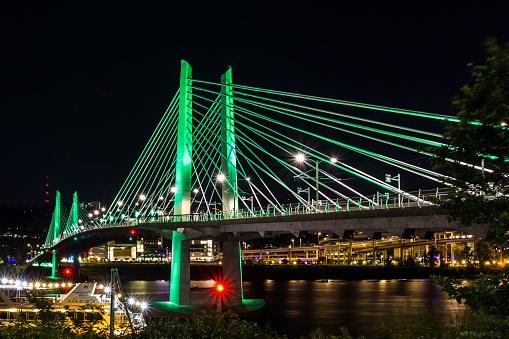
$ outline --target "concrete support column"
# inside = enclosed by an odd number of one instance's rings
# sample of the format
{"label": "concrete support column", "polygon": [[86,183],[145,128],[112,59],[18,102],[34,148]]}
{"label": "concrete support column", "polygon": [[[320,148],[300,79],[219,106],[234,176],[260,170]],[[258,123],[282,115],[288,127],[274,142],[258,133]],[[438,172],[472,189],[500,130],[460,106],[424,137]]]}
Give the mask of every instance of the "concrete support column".
{"label": "concrete support column", "polygon": [[51,277],[54,279],[56,279],[56,274],[58,271],[58,267],[56,257],[56,250],[53,250],[52,255],[52,272]]}
{"label": "concrete support column", "polygon": [[376,241],[377,240],[373,239],[373,260],[372,264],[375,265],[376,265]]}
{"label": "concrete support column", "polygon": [[223,236],[223,282],[227,291],[226,296],[227,301],[231,304],[241,304],[243,299],[241,262],[240,259],[240,241],[230,233]]}
{"label": "concrete support column", "polygon": [[351,239],[349,239],[349,245],[348,260],[348,264],[351,265],[353,261],[353,256],[352,252],[353,240]]}
{"label": "concrete support column", "polygon": [[337,257],[338,259],[337,263],[339,266],[341,259],[341,248],[340,241],[338,238],[338,253]]}
{"label": "concrete support column", "polygon": [[185,240],[185,235],[179,232],[173,231],[172,242],[172,256],[171,269],[170,292],[170,302],[179,305],[191,305],[190,288],[190,242]]}
{"label": "concrete support column", "polygon": [[400,252],[401,253],[400,257],[400,261],[403,261],[405,259],[404,255],[405,257],[404,246],[404,239],[401,239],[401,243]]}

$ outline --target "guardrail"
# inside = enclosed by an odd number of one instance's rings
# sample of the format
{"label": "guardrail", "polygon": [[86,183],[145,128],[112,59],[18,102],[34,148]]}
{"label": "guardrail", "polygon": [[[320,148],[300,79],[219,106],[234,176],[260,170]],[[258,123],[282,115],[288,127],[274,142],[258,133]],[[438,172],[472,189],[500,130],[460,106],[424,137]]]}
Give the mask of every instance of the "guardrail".
{"label": "guardrail", "polygon": [[[107,217],[101,222],[87,227],[85,231],[99,228],[122,227],[136,226],[143,223],[180,222],[204,222],[217,220],[259,218],[277,216],[286,216],[349,211],[400,208],[415,206],[421,207],[425,205],[433,205],[424,198],[430,195],[443,198],[447,198],[447,193],[446,189],[439,190],[438,188],[433,190],[421,190],[414,192],[405,192],[401,194],[394,193],[390,194],[382,194],[378,192],[371,197],[339,198],[335,200],[330,199],[310,202],[310,204],[300,202],[296,204],[282,204],[279,206],[270,205],[263,207],[244,208],[225,213],[221,211],[212,213],[196,213],[184,215],[171,215],[159,214],[119,220],[112,220]],[[65,233],[59,241],[75,236],[82,232]]]}

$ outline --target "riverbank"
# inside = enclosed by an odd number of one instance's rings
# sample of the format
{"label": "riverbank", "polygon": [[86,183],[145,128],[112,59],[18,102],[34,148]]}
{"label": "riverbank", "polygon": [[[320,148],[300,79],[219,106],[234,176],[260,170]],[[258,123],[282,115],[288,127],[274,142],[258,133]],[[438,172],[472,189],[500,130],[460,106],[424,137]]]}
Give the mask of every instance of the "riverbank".
{"label": "riverbank", "polygon": [[[439,275],[463,279],[475,278],[479,271],[475,269],[457,268],[438,268],[418,267],[414,268],[402,267],[368,266],[340,266],[318,265],[244,265],[242,269],[242,277],[244,282],[268,280],[309,280],[328,279],[351,280],[380,279],[428,279],[430,275]],[[121,280],[170,280],[171,269],[169,264],[157,264],[115,263],[114,264],[86,265],[81,266],[81,278],[89,281],[94,280],[99,281],[108,280],[112,266],[118,269]],[[213,264],[191,265],[191,280],[208,280],[222,275],[222,266]]]}

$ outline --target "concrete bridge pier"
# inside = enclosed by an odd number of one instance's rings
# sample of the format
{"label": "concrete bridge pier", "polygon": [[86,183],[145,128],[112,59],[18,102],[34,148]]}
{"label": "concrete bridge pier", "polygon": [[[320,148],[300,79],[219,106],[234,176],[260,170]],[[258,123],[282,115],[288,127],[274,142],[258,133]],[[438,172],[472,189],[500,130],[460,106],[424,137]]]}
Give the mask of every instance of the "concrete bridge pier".
{"label": "concrete bridge pier", "polygon": [[189,240],[186,240],[186,236],[182,233],[173,230],[172,239],[172,252],[170,288],[170,302],[177,305],[191,305],[190,282],[190,244]]}
{"label": "concrete bridge pier", "polygon": [[241,256],[240,241],[231,232],[222,236],[223,248],[223,282],[226,293],[225,297],[229,304],[241,304],[243,300],[242,280],[241,261]]}

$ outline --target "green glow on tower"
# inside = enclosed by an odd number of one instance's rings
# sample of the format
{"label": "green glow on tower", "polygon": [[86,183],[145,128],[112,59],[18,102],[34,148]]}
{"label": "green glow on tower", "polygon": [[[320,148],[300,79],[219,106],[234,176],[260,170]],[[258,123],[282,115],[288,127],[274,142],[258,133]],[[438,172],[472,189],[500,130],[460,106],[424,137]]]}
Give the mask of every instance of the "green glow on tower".
{"label": "green glow on tower", "polygon": [[56,279],[56,270],[58,269],[56,265],[56,250],[53,250],[52,255],[52,273],[51,275],[52,279]]}
{"label": "green glow on tower", "polygon": [[60,234],[60,227],[61,207],[61,201],[60,192],[56,190],[56,203],[54,212],[53,217],[53,237],[52,246],[56,244],[58,242]]}
{"label": "green glow on tower", "polygon": [[73,196],[73,200],[70,212],[69,217],[67,220],[63,233],[65,238],[66,235],[78,233],[80,231],[78,221],[78,205],[77,192],[74,192]]}
{"label": "green glow on tower", "polygon": [[243,294],[243,286],[242,269],[242,252],[241,243],[239,240],[238,244],[239,248],[239,263],[240,281],[240,286],[241,298],[242,302],[244,301]]}
{"label": "green glow on tower", "polygon": [[180,285],[181,263],[181,242],[185,239],[185,235],[179,232],[173,231],[172,238],[172,249],[171,256],[172,254],[171,267],[170,292],[170,302],[180,305]]}
{"label": "green glow on tower", "polygon": [[192,67],[185,61],[181,59],[180,90],[178,119],[177,140],[176,171],[176,186],[174,215],[185,215],[190,214],[191,188],[193,138],[192,137]]}
{"label": "green glow on tower", "polygon": [[221,77],[221,153],[221,173],[225,175],[226,179],[222,186],[223,213],[227,215],[234,212],[238,207],[237,164],[235,140],[234,119],[233,100],[232,75],[232,70],[230,67]]}

